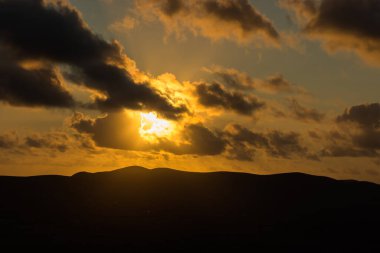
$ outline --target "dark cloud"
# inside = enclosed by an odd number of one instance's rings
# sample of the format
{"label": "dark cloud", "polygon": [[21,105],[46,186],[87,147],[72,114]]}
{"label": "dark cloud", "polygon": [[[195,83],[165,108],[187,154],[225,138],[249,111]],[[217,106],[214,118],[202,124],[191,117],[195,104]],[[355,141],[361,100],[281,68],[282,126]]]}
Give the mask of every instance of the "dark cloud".
{"label": "dark cloud", "polygon": [[336,145],[331,145],[321,150],[320,155],[326,157],[375,157],[379,155],[373,150],[362,149],[348,146]]}
{"label": "dark cloud", "polygon": [[227,87],[239,90],[249,91],[250,90],[254,90],[256,89],[256,85],[254,80],[247,74],[236,69],[232,69],[231,67],[230,69],[219,67],[213,67],[211,68],[207,68],[204,70],[214,75],[217,79],[217,80],[224,84]]}
{"label": "dark cloud", "polygon": [[0,48],[0,53],[2,57],[0,60],[0,100],[15,106],[25,106],[68,107],[73,107],[75,104],[74,100],[70,93],[66,90],[59,75],[58,71],[49,65],[34,69],[28,69],[21,66],[15,61],[16,59],[3,49]]}
{"label": "dark cloud", "polygon": [[61,2],[55,3],[48,3],[42,0],[5,0],[0,2],[0,44],[4,45],[17,54],[19,58],[41,60],[64,64],[70,66],[72,74],[82,81],[81,83],[89,88],[97,90],[108,96],[106,100],[97,100],[97,105],[103,109],[115,109],[124,107],[141,110],[155,110],[166,117],[171,118],[177,118],[188,109],[183,106],[176,106],[166,97],[155,90],[147,83],[136,83],[129,72],[125,68],[124,61],[126,57],[120,45],[115,42],[111,43],[106,41],[92,32],[84,22],[78,12],[68,5]]}
{"label": "dark cloud", "polygon": [[6,133],[0,134],[0,148],[15,154],[20,154],[25,155],[29,153],[35,155],[34,151],[41,150],[45,156],[45,154],[54,155],[58,152],[58,153],[62,153],[71,150],[84,150],[90,151],[94,150],[94,146],[91,144],[91,140],[78,135],[62,131],[52,131],[45,133],[34,133],[27,135],[17,132]]}
{"label": "dark cloud", "polygon": [[83,114],[79,113],[75,114],[72,120],[72,127],[81,133],[88,133],[97,146],[116,149],[131,150],[141,150],[142,146],[140,145],[142,141],[140,137],[139,130],[140,122],[123,112],[113,112],[115,113],[110,113],[106,116],[95,119],[86,118]]}
{"label": "dark cloud", "polygon": [[210,73],[217,78],[215,80],[221,83],[227,87],[237,90],[243,90],[248,92],[252,92],[256,90],[261,92],[272,93],[306,93],[301,89],[293,84],[282,75],[278,73],[270,76],[264,79],[255,79],[250,76],[246,73],[232,68],[224,68],[215,66],[210,68],[205,68],[205,71]]}
{"label": "dark cloud", "polygon": [[298,17],[304,33],[311,38],[320,39],[323,43],[325,48],[331,52],[339,50],[346,51],[352,51],[359,55],[364,60],[372,64],[380,65],[380,20],[378,15],[380,12],[380,2],[377,0],[311,0],[306,1],[296,0],[279,0],[284,6],[293,10]]}
{"label": "dark cloud", "polygon": [[72,8],[60,2],[57,4],[45,4],[43,0],[5,0],[0,2],[0,33],[1,41],[15,48],[26,57],[37,58],[44,58],[75,65],[85,65],[93,63],[103,62],[108,58],[115,58],[119,57],[119,48],[105,41],[93,33],[89,29],[81,18],[80,14]]}
{"label": "dark cloud", "polygon": [[302,146],[299,134],[293,132],[287,133],[276,131],[272,131],[268,133],[256,133],[246,128],[236,124],[228,126],[224,133],[225,137],[228,141],[230,146],[228,150],[229,151],[228,156],[233,159],[253,161],[255,154],[259,149],[265,151],[269,156],[273,157],[289,159],[293,157],[300,157],[311,160],[312,156],[308,151],[306,147]]}
{"label": "dark cloud", "polygon": [[265,17],[256,10],[253,5],[246,0],[231,0],[227,1],[209,0],[203,2],[204,8],[206,12],[225,22],[237,23],[244,33],[263,32],[269,37],[275,40],[279,40],[279,34],[276,30],[271,22]]}
{"label": "dark cloud", "polygon": [[372,104],[366,104],[354,106],[347,110],[341,115],[337,117],[337,122],[342,123],[355,123],[359,130],[355,132],[351,135],[352,141],[356,146],[366,149],[371,150],[380,150],[380,103],[374,103]]}
{"label": "dark cloud", "polygon": [[223,108],[227,110],[232,110],[240,114],[245,115],[251,115],[255,112],[263,108],[265,104],[254,97],[249,95],[245,95],[239,92],[235,91],[228,91],[221,85],[217,83],[207,84],[202,83],[197,85],[196,90],[199,102],[204,106],[209,107]]}
{"label": "dark cloud", "polygon": [[19,144],[19,139],[17,135],[14,133],[5,133],[0,135],[0,148],[3,149],[9,149],[14,147]]}
{"label": "dark cloud", "polygon": [[138,3],[145,15],[148,13],[157,16],[164,24],[169,31],[173,31],[178,33],[186,29],[192,32],[214,40],[227,39],[240,43],[249,41],[259,38],[271,44],[279,45],[280,35],[270,20],[262,14],[247,0],[195,0],[191,1],[175,0],[139,0]]}
{"label": "dark cloud", "polygon": [[225,132],[226,135],[235,142],[244,143],[244,142],[258,148],[265,148],[269,147],[269,142],[268,140],[263,134],[255,133],[246,128],[241,126],[237,124],[233,124],[228,126]]}
{"label": "dark cloud", "polygon": [[[359,1],[355,0],[322,0],[316,14],[316,17],[312,24],[308,24],[307,29],[333,29],[340,32],[362,36],[366,38],[380,39],[380,34],[379,28],[380,22],[378,15],[380,8],[380,3],[376,0],[363,0]],[[355,16],[355,19],[350,18]]]}
{"label": "dark cloud", "polygon": [[380,150],[380,129],[372,130],[374,129],[364,129],[360,134],[354,135],[352,137],[353,143],[357,146],[370,150]]}
{"label": "dark cloud", "polygon": [[94,131],[94,126],[96,122],[96,120],[87,118],[85,118],[83,114],[79,113],[77,113],[72,117],[71,127],[75,129],[79,132],[82,133],[86,133],[91,134],[96,131]]}
{"label": "dark cloud", "polygon": [[200,155],[218,155],[222,154],[226,147],[226,142],[218,132],[214,132],[209,129],[201,124],[190,124],[185,127],[183,133],[183,137],[186,142],[178,145],[170,141],[165,140],[161,140],[159,146],[155,147],[158,149],[170,152],[181,155],[187,154]]}
{"label": "dark cloud", "polygon": [[172,16],[179,12],[183,9],[185,8],[185,6],[182,0],[164,0],[161,6],[161,10],[164,14],[168,16]]}
{"label": "dark cloud", "polygon": [[290,92],[295,91],[295,89],[291,83],[286,79],[284,77],[282,74],[276,74],[271,76],[270,76],[265,80],[264,81],[264,88],[266,88],[272,91],[277,92]]}
{"label": "dark cloud", "polygon": [[305,122],[312,121],[319,122],[323,120],[325,116],[326,115],[322,113],[315,109],[311,109],[304,107],[298,103],[299,102],[295,99],[291,99],[290,102],[289,108],[292,113],[296,119],[303,121],[307,121]]}
{"label": "dark cloud", "polygon": [[345,112],[337,117],[336,121],[343,131],[339,132],[335,131],[328,133],[327,137],[329,144],[321,152],[321,156],[350,157],[379,157],[380,143],[380,104],[376,103],[368,104],[357,105],[345,110]]}
{"label": "dark cloud", "polygon": [[365,128],[369,128],[373,129],[380,128],[380,104],[378,103],[373,103],[371,104],[365,104],[354,106],[348,109],[341,115],[337,117],[337,121],[340,122],[353,122],[358,124],[362,127]]}
{"label": "dark cloud", "polygon": [[260,133],[256,133],[240,125],[236,124],[232,124],[227,126],[224,132],[224,137],[228,140],[229,146],[227,156],[231,159],[246,161],[253,161],[258,148],[259,149],[265,149],[269,148],[269,141],[266,136]]}
{"label": "dark cloud", "polygon": [[347,135],[346,137],[345,133],[336,131],[337,130],[334,130],[327,133],[327,138],[328,138],[334,142],[338,141],[342,141],[347,140]]}
{"label": "dark cloud", "polygon": [[184,149],[185,153],[203,155],[216,155],[220,154],[224,151],[226,144],[224,140],[216,133],[213,132],[209,129],[200,124],[191,124],[186,127],[185,136],[185,140],[187,140],[190,144],[191,142],[190,146],[186,146],[182,149]]}
{"label": "dark cloud", "polygon": [[37,135],[38,134],[35,135],[26,137],[24,145],[31,148],[37,148],[39,149],[44,148],[52,150],[56,150],[60,152],[66,152],[69,148],[68,142],[69,142],[67,137],[65,135],[57,134]]}
{"label": "dark cloud", "polygon": [[278,131],[274,131],[270,133],[269,133],[268,137],[270,141],[271,147],[269,148],[269,152],[272,156],[284,158],[291,158],[292,155],[296,155],[307,158],[307,148],[301,145],[300,140],[300,135],[294,132],[286,133],[285,133]]}
{"label": "dark cloud", "polygon": [[[362,140],[361,139],[365,139],[367,136],[366,132],[359,131],[359,133],[356,128],[355,134],[348,131],[346,133],[342,134],[336,131],[329,132],[325,137],[328,143],[320,150],[319,155],[323,157],[378,157],[379,155],[375,148]],[[373,141],[376,142],[376,140]]]}
{"label": "dark cloud", "polygon": [[176,119],[180,117],[184,113],[188,111],[184,105],[176,106],[170,103],[168,99],[151,88],[148,83],[142,84],[136,84],[127,74],[123,68],[101,64],[103,65],[92,66],[86,69],[82,72],[82,76],[86,83],[90,83],[100,90],[106,93],[108,97],[106,100],[100,99],[96,101],[100,109],[109,110],[117,110],[121,107],[124,107],[135,110],[154,110],[167,118]]}

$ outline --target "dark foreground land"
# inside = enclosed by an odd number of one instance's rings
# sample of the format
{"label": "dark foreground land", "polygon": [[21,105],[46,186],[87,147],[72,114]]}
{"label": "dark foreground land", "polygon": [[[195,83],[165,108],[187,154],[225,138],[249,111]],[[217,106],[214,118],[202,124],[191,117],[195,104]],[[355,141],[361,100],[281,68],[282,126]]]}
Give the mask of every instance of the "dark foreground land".
{"label": "dark foreground land", "polygon": [[137,166],[109,172],[97,173],[78,173],[71,177],[58,176],[18,177],[0,177],[0,245],[4,248],[8,246],[18,247],[62,249],[107,250],[113,249],[123,251],[133,250],[200,251],[222,250],[252,252],[380,252],[380,186],[370,183],[351,181],[337,181],[332,179],[296,173],[263,176],[247,174],[221,172],[215,173],[193,173],[162,169],[148,170]]}

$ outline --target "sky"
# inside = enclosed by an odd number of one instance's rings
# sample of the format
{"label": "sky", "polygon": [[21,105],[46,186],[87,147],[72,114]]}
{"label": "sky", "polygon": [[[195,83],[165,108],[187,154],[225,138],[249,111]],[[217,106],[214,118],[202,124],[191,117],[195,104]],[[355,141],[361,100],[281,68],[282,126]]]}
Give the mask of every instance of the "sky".
{"label": "sky", "polygon": [[135,165],[151,168],[166,167],[189,171],[219,171],[223,170],[263,174],[299,172],[342,179],[364,180],[380,183],[380,15],[380,2],[376,0],[86,0],[0,0],[0,174],[23,176],[47,174],[70,175],[79,171],[104,171]]}

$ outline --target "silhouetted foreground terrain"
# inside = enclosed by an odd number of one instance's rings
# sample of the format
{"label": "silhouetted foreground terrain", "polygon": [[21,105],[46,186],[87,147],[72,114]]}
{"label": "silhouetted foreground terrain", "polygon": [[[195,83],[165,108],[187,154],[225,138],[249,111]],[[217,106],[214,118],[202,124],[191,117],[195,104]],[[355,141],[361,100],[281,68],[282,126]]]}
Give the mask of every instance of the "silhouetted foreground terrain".
{"label": "silhouetted foreground terrain", "polygon": [[0,245],[27,246],[60,249],[66,248],[79,249],[162,250],[190,250],[201,251],[215,249],[247,249],[251,252],[266,252],[273,249],[281,252],[380,252],[380,186],[374,184],[354,181],[342,181],[296,173],[263,176],[246,174],[221,172],[215,173],[193,173],[162,169],[148,170],[137,166],[109,172],[95,173],[78,173],[71,177],[58,176],[18,177],[0,177]]}

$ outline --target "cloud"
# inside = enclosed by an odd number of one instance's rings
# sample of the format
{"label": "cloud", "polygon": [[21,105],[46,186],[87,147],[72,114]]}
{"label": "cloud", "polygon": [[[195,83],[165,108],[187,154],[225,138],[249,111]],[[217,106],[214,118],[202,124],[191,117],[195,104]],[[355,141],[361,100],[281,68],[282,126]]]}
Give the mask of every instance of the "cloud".
{"label": "cloud", "polygon": [[[277,116],[286,117],[288,116],[283,112],[285,108],[279,109],[283,106],[278,104],[278,97],[291,94],[295,96],[303,96],[308,95],[307,91],[301,87],[297,86],[288,80],[281,74],[277,74],[271,75],[263,79],[254,78],[244,72],[231,68],[225,68],[218,66],[213,66],[210,68],[204,68],[204,71],[211,74],[211,84],[200,84],[197,88],[197,92],[201,105],[212,107],[222,107],[226,109],[232,109],[241,114],[249,115],[254,111],[262,108],[266,103]],[[298,101],[294,99],[286,99],[290,102],[287,106],[293,118],[307,122],[312,121],[319,122],[323,120],[325,115],[316,109],[310,109],[300,105]],[[252,110],[247,112],[230,107],[232,94],[236,94],[240,95],[241,99],[248,101],[251,96],[257,102],[247,103],[252,105]],[[257,100],[256,94],[264,95],[269,94],[277,100],[272,100],[266,95],[265,103]],[[258,103],[263,105],[254,107]],[[247,104],[246,108],[250,107]]]}
{"label": "cloud", "polygon": [[365,128],[375,129],[380,128],[380,104],[378,103],[374,103],[370,104],[365,104],[353,106],[345,111],[343,114],[337,117],[337,121],[340,122],[350,122],[357,123],[360,127]]}
{"label": "cloud", "polygon": [[286,80],[282,74],[275,74],[271,76],[269,76],[266,80],[260,81],[262,82],[261,86],[263,89],[267,89],[274,92],[292,92],[297,91],[294,85],[292,84],[287,80]]}
{"label": "cloud", "polygon": [[372,104],[365,104],[354,106],[347,110],[341,115],[337,117],[337,122],[342,123],[352,123],[357,124],[358,130],[352,134],[352,140],[354,144],[362,148],[370,150],[380,150],[380,103],[374,103]]}
{"label": "cloud", "polygon": [[237,124],[231,124],[226,126],[224,130],[216,129],[211,129],[200,123],[189,123],[182,125],[176,135],[168,137],[158,137],[153,141],[143,138],[140,134],[140,120],[133,115],[125,111],[106,115],[107,116],[94,119],[89,118],[80,113],[76,113],[73,117],[71,127],[81,134],[90,137],[98,147],[135,151],[154,152],[165,152],[177,155],[212,156],[223,156],[233,160],[248,161],[253,161],[259,152],[261,155],[265,154],[271,158],[291,159],[295,158],[315,160],[315,156],[302,144],[302,139],[300,134],[293,132],[272,131],[262,132],[256,132]]}
{"label": "cloud", "polygon": [[75,81],[81,81],[80,84],[103,93],[106,97],[96,99],[96,107],[105,110],[128,108],[136,110],[155,110],[166,117],[176,119],[188,110],[184,105],[176,105],[167,97],[151,87],[149,83],[139,83],[134,80],[126,65],[127,57],[124,53],[122,47],[116,41],[108,42],[92,32],[76,9],[61,1],[49,2],[41,0],[5,0],[0,2],[0,44],[17,54],[18,58],[24,60],[41,60],[56,64],[64,64],[70,68],[71,75],[76,77]]}
{"label": "cloud", "polygon": [[179,155],[220,155],[224,150],[226,144],[219,134],[212,131],[201,124],[188,124],[183,127],[176,141],[162,137],[156,139],[156,141],[151,142],[141,137],[139,132],[140,126],[140,122],[139,118],[126,112],[109,113],[107,116],[94,119],[86,118],[82,113],[76,113],[73,117],[71,126],[81,133],[89,134],[97,146],[116,149],[140,151],[163,151]]}
{"label": "cloud", "polygon": [[18,63],[16,57],[13,56],[3,48],[0,47],[0,52],[1,56],[0,63],[0,100],[9,104],[16,106],[26,106],[33,107],[37,106],[54,107],[69,108],[75,105],[74,99],[67,89],[63,86],[63,81],[57,69],[50,65],[42,65],[35,68],[28,67],[28,62],[25,62],[23,66]]}
{"label": "cloud", "polygon": [[216,80],[221,83],[225,86],[237,90],[243,90],[247,92],[259,91],[266,93],[297,93],[304,94],[305,91],[295,85],[288,80],[281,74],[277,73],[269,76],[267,78],[263,79],[254,78],[246,73],[233,68],[225,68],[217,66],[214,66],[210,68],[204,68],[205,71],[215,76]]}
{"label": "cloud", "polygon": [[89,134],[97,146],[116,149],[129,150],[143,150],[142,141],[143,141],[140,136],[139,131],[140,122],[125,112],[113,112],[105,116],[94,119],[88,118],[80,113],[76,113],[73,117],[71,126],[79,132]]}
{"label": "cloud", "polygon": [[179,155],[189,154],[198,155],[218,155],[222,154],[226,146],[226,142],[218,132],[214,132],[209,129],[201,124],[190,124],[186,125],[182,133],[183,137],[184,143],[179,144],[166,140],[161,140],[159,145],[155,148],[166,151]]}
{"label": "cloud", "polygon": [[60,133],[53,133],[44,135],[39,134],[35,134],[31,136],[27,136],[25,139],[25,146],[29,147],[30,148],[39,148],[37,149],[45,148],[53,150],[56,150],[60,152],[66,152],[69,148],[68,141],[69,143],[67,136]]}
{"label": "cloud", "polygon": [[0,26],[1,42],[17,50],[24,57],[49,59],[59,62],[71,64],[79,67],[97,63],[103,62],[108,58],[120,58],[119,52],[119,48],[114,44],[109,43],[93,33],[84,22],[79,14],[76,10],[60,1],[56,4],[50,3],[46,3],[42,0],[5,0],[0,2]]}
{"label": "cloud", "polygon": [[128,16],[127,16],[122,19],[123,20],[117,21],[109,26],[109,30],[116,32],[122,32],[124,33],[135,28],[138,23],[138,22],[135,18]]}
{"label": "cloud", "polygon": [[370,150],[380,150],[380,129],[375,129],[371,130],[364,130],[361,134],[354,136],[353,137],[353,141],[357,146]]}
{"label": "cloud", "polygon": [[19,139],[17,135],[13,132],[11,133],[5,133],[0,135],[0,149],[9,149],[14,147],[19,144]]}
{"label": "cloud", "polygon": [[191,124],[186,127],[185,140],[189,141],[192,144],[189,146],[184,148],[185,152],[203,155],[216,155],[220,154],[225,150],[226,142],[221,138],[219,134],[212,131],[201,124]]}
{"label": "cloud", "polygon": [[139,10],[147,17],[157,17],[164,25],[168,33],[177,33],[180,37],[184,31],[189,31],[196,35],[199,34],[214,41],[224,39],[233,41],[239,43],[243,43],[260,40],[272,46],[278,46],[280,38],[280,34],[269,19],[261,13],[247,0],[195,0],[191,1],[175,0],[137,0],[136,2]]}
{"label": "cloud", "polygon": [[281,7],[291,10],[293,10],[299,22],[306,22],[311,18],[316,15],[318,11],[317,2],[314,0],[279,0],[279,3]]}
{"label": "cloud", "polygon": [[245,142],[255,147],[262,148],[270,147],[269,146],[269,142],[268,140],[263,134],[255,133],[246,128],[241,126],[242,125],[235,124],[231,124],[226,127],[225,131],[225,135],[226,135],[234,141],[232,142],[238,142],[240,143]]}
{"label": "cloud", "polygon": [[307,148],[302,146],[300,143],[300,136],[298,133],[292,132],[286,133],[278,131],[273,131],[268,135],[271,145],[269,152],[270,154],[275,157],[287,158],[287,159],[291,158],[292,155],[297,155],[306,158],[307,154]]}
{"label": "cloud", "polygon": [[9,152],[15,154],[20,154],[24,155],[31,154],[35,155],[37,151],[42,151],[38,154],[47,155],[53,155],[53,156],[57,153],[64,153],[70,151],[77,150],[94,151],[95,147],[90,139],[80,135],[71,133],[64,131],[59,130],[55,131],[51,131],[44,133],[37,133],[25,134],[20,132],[16,132],[4,133],[0,134],[0,149],[2,149],[2,152]]}
{"label": "cloud", "polygon": [[296,16],[304,34],[310,38],[320,40],[323,44],[324,48],[329,52],[346,51],[353,52],[366,62],[372,65],[380,66],[380,20],[377,15],[380,11],[380,2],[376,0],[310,0],[306,1],[296,0],[280,0],[281,5],[295,12]]}
{"label": "cloud", "polygon": [[308,149],[301,144],[300,135],[294,132],[287,133],[278,131],[271,131],[267,133],[260,133],[254,132],[238,124],[231,124],[225,129],[224,134],[229,143],[230,146],[228,150],[228,157],[233,159],[250,161],[254,160],[256,152],[260,150],[266,152],[269,157],[289,159],[296,157],[301,157],[307,159],[311,159],[312,156],[309,154]]}
{"label": "cloud", "polygon": [[353,106],[345,110],[345,112],[337,117],[336,121],[342,132],[331,132],[326,136],[330,143],[321,151],[321,155],[325,156],[344,157],[344,156],[351,157],[379,157],[380,143],[380,103],[374,103],[370,104],[364,104]]}
{"label": "cloud", "polygon": [[335,145],[331,145],[321,150],[320,155],[324,157],[377,157],[378,155],[376,151],[363,149],[352,147],[343,146]]}
{"label": "cloud", "polygon": [[320,122],[324,119],[325,115],[325,114],[322,113],[315,109],[311,109],[304,107],[301,105],[299,103],[296,99],[291,99],[290,101],[289,108],[292,114],[293,114],[296,119],[307,122],[312,121],[316,122]]}
{"label": "cloud", "polygon": [[227,156],[231,159],[246,161],[251,161],[253,160],[258,149],[269,149],[269,141],[266,136],[260,133],[255,133],[246,128],[242,127],[241,125],[235,124],[230,124],[225,128],[224,133],[225,137],[228,141],[229,147]]}
{"label": "cloud", "polygon": [[246,95],[240,92],[234,91],[228,91],[221,85],[217,83],[208,84],[202,83],[197,85],[196,89],[196,93],[198,97],[199,103],[207,107],[223,108],[227,110],[231,110],[243,115],[251,115],[255,112],[265,107],[265,103],[261,102],[255,97],[251,95]]}
{"label": "cloud", "polygon": [[251,90],[256,89],[256,85],[254,79],[251,77],[246,73],[233,68],[225,68],[217,66],[214,66],[210,68],[204,68],[204,72],[205,71],[211,74],[216,77],[217,81],[221,82],[224,85],[229,88],[242,90],[247,91]]}
{"label": "cloud", "polygon": [[[340,131],[330,131],[324,134],[324,137],[327,143],[325,143],[323,148],[319,151],[319,155],[323,157],[353,157],[357,158],[362,157],[377,157],[378,155],[376,150],[364,145],[358,145],[354,139],[361,138],[367,135],[362,130],[357,128],[357,126],[350,125],[348,126],[343,125],[341,123],[337,126],[340,127]],[[319,140],[321,142],[323,141]]]}

